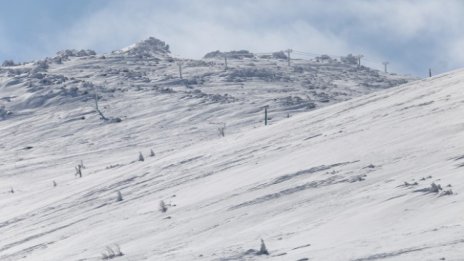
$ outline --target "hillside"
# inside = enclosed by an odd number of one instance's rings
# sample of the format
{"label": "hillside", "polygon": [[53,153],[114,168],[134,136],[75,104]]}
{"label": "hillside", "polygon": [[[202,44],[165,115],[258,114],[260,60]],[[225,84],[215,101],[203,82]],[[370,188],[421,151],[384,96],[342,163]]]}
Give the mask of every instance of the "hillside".
{"label": "hillside", "polygon": [[[256,113],[269,104],[273,122],[299,112],[312,110],[385,88],[396,86],[415,79],[411,77],[385,73],[362,66],[357,66],[353,60],[340,61],[327,57],[317,58],[313,60],[292,60],[292,65],[288,66],[285,54],[277,52],[273,55],[256,55],[244,50],[226,53],[229,58],[226,65],[221,52],[213,52],[205,55],[206,59],[196,60],[173,58],[167,44],[155,38],[150,38],[146,40],[110,54],[98,55],[93,50],[66,50],[58,52],[56,57],[46,59],[21,65],[0,67],[0,80],[2,105],[13,114],[21,114],[24,110],[55,106],[62,111],[62,105],[77,107],[82,106],[93,106],[92,101],[96,87],[103,104],[109,106],[129,95],[145,94],[152,96],[163,96],[163,100],[170,100],[169,104],[175,104],[172,109],[190,109],[210,107],[216,112],[211,112],[204,116],[215,120],[222,117],[232,126],[239,125],[235,121],[247,121],[247,126],[257,121],[256,114],[262,120],[262,113]],[[179,64],[181,64],[182,80],[179,73]],[[179,101],[185,102],[189,106],[182,106]],[[191,123],[203,123],[203,119]]]}
{"label": "hillside", "polygon": [[[286,60],[273,57],[229,58],[227,71],[222,60],[211,55],[203,60],[181,60],[183,79],[179,79],[177,60],[173,59],[166,44],[156,39],[149,40],[107,55],[69,51],[43,61],[0,69],[0,97],[4,105],[0,129],[3,138],[0,143],[0,260],[101,260],[106,247],[118,244],[124,255],[113,260],[462,260],[464,243],[462,185],[464,125],[460,117],[464,108],[462,86],[464,71],[457,71],[391,88],[410,79],[332,60],[316,61],[294,60],[289,68]],[[103,121],[95,111],[94,90],[99,96],[99,107],[108,119],[121,118],[121,122]],[[260,238],[265,241],[271,255],[257,256],[251,249],[259,250]],[[270,126],[263,126],[263,105],[270,105]],[[83,161],[82,177],[75,176],[75,168]],[[225,137],[218,136],[217,131],[225,122]],[[166,202],[167,212],[159,211],[161,201]],[[144,161],[139,161],[139,151],[144,155]],[[119,191],[123,200],[117,201]]]}

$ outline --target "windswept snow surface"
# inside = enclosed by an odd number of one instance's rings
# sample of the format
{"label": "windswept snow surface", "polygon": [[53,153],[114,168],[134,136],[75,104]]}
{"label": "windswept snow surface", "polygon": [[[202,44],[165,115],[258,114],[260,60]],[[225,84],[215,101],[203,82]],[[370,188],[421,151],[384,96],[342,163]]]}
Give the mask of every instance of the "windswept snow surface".
{"label": "windswept snow surface", "polygon": [[[357,68],[336,64],[326,65],[297,60],[289,69],[285,62],[262,59],[229,61],[230,70],[209,61],[184,61],[184,80],[176,79],[178,66],[168,56],[143,58],[114,53],[104,56],[69,57],[61,63],[28,64],[0,70],[0,97],[5,107],[0,126],[0,260],[101,260],[107,246],[119,245],[123,255],[113,260],[347,260],[355,261],[386,260],[464,260],[464,200],[464,143],[464,71],[458,71],[376,92],[359,82],[377,79]],[[339,75],[338,84],[324,90],[319,85],[312,91],[326,93],[327,102],[319,100],[300,83],[314,70],[320,75],[311,82],[335,80],[332,76]],[[314,110],[280,102],[279,98],[290,96],[309,96],[304,102],[312,101],[320,109]],[[104,122],[95,114],[93,96],[97,88],[100,108],[107,117],[121,117],[121,123]],[[282,75],[268,81],[269,74],[247,76],[250,66]],[[259,250],[260,238],[265,241],[270,256],[256,256],[250,249]],[[263,126],[262,105],[270,105],[270,126]],[[75,177],[75,167],[83,161],[82,178]],[[219,137],[216,129],[226,123],[225,137]],[[159,210],[160,201],[166,202],[168,210],[164,213]],[[443,189],[435,192],[430,189],[432,182]],[[203,83],[192,82],[196,75],[202,75]],[[348,70],[343,78],[333,69]],[[299,66],[304,68],[302,74],[293,72]],[[380,83],[395,77],[386,75]],[[146,160],[138,161],[140,151]],[[117,201],[119,190],[124,200]],[[339,102],[363,94],[367,94],[344,102]],[[149,157],[151,148],[157,155]],[[338,95],[343,89],[348,96]]]}

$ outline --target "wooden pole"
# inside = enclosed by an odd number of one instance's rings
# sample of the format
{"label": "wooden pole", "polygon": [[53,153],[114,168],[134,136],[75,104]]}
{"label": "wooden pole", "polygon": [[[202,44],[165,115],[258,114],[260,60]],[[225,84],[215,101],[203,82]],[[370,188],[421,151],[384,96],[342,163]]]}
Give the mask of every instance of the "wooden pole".
{"label": "wooden pole", "polygon": [[384,68],[384,72],[387,73],[388,72],[387,69],[387,65],[390,63],[388,62],[383,62]]}
{"label": "wooden pole", "polygon": [[182,62],[178,62],[179,71],[179,75],[180,79],[183,79],[182,74]]}
{"label": "wooden pole", "polygon": [[225,66],[225,70],[229,69],[228,68],[227,54],[224,54]]}
{"label": "wooden pole", "polygon": [[288,66],[290,66],[291,60],[291,56],[290,56],[292,51],[294,51],[292,49],[288,49],[286,50],[287,54]]}
{"label": "wooden pole", "polygon": [[267,105],[263,108],[265,108],[265,126],[269,125],[268,124],[268,107],[270,106]]}

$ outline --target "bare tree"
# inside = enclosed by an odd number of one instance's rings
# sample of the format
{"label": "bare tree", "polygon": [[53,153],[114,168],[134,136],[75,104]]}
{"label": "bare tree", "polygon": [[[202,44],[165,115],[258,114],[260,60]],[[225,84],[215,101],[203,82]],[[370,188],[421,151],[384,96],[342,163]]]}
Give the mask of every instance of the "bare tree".
{"label": "bare tree", "polygon": [[95,95],[94,94],[95,103],[95,107],[96,111],[101,117],[101,119],[106,120],[108,120],[100,110],[98,104],[98,97],[97,88],[96,86],[92,84],[94,89]]}
{"label": "bare tree", "polygon": [[76,171],[75,176],[79,176],[77,177],[82,178],[82,167],[79,163],[75,168]]}
{"label": "bare tree", "polygon": [[83,163],[83,160],[81,160],[80,163],[81,168],[84,169],[86,168]]}
{"label": "bare tree", "polygon": [[226,123],[223,123],[223,126],[218,127],[218,136],[225,137]]}
{"label": "bare tree", "polygon": [[84,83],[86,87],[89,87],[94,89],[94,95],[95,107],[95,111],[99,114],[101,119],[105,121],[109,121],[111,123],[118,123],[122,121],[122,119],[118,117],[113,117],[107,118],[99,108],[99,106],[98,102],[99,98],[97,90],[97,86],[90,82],[86,82]]}

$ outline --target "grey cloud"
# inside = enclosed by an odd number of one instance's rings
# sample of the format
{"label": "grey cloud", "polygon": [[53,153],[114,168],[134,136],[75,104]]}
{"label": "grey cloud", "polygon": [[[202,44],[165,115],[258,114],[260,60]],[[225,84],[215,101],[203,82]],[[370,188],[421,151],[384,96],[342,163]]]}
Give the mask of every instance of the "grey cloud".
{"label": "grey cloud", "polygon": [[56,51],[65,48],[90,48],[105,52],[123,47],[153,35],[169,43],[174,53],[181,56],[199,58],[206,52],[214,50],[248,49],[252,51],[263,52],[279,50],[290,48],[317,53],[335,54],[362,53],[372,60],[373,65],[381,66],[380,61],[389,60],[393,69],[419,73],[428,66],[436,67],[443,71],[462,65],[463,57],[459,47],[462,43],[460,25],[464,23],[464,4],[460,1],[443,1],[421,0],[402,1],[394,0],[364,1],[311,1],[295,0],[291,1],[267,0],[244,1],[206,0],[191,1],[181,0],[161,0],[157,1],[145,0],[109,0],[106,6],[95,11],[90,15],[78,20],[60,34],[43,39],[44,49]]}

